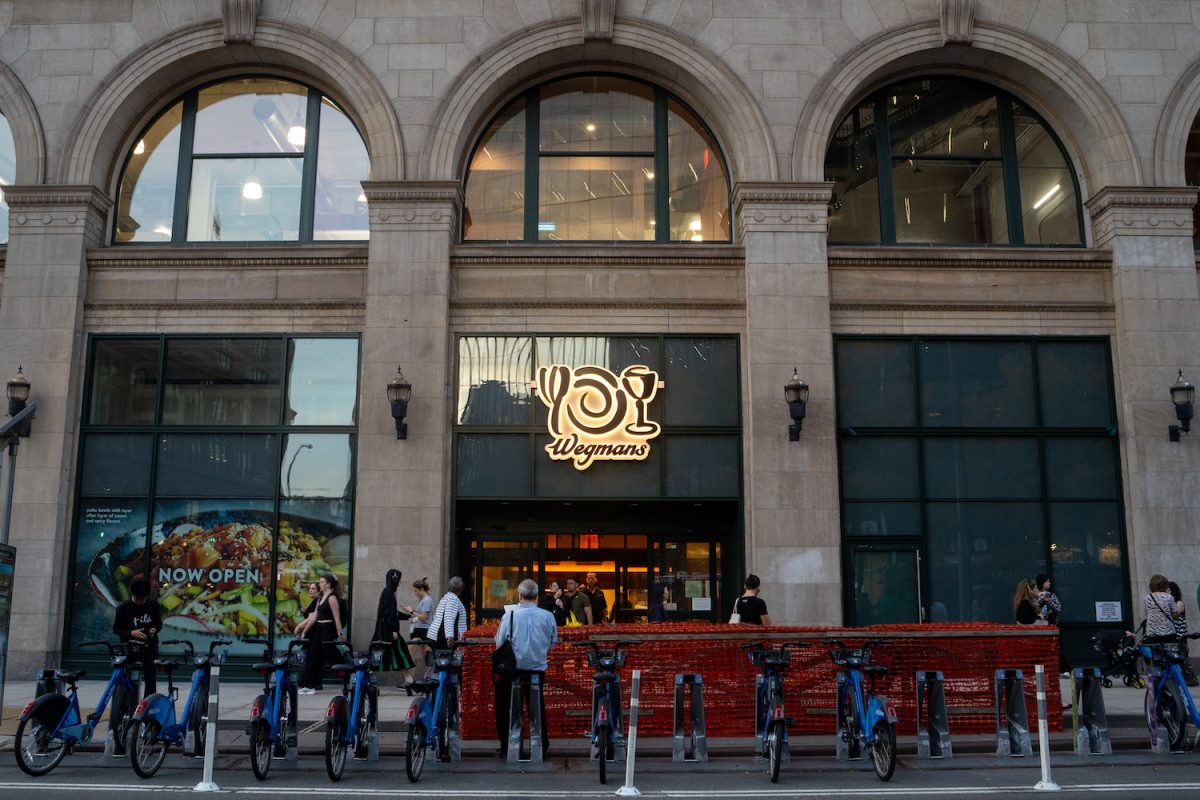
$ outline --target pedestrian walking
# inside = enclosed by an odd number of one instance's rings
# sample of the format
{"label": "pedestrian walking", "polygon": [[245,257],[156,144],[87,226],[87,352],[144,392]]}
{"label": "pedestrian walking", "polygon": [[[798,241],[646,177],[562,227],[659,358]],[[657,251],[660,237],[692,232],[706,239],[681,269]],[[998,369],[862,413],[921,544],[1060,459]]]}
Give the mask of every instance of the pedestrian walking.
{"label": "pedestrian walking", "polygon": [[607,599],[603,591],[598,584],[597,573],[590,572],[585,575],[585,586],[579,590],[588,600],[591,606],[591,615],[588,624],[593,625],[602,624],[606,619],[608,607]]}
{"label": "pedestrian walking", "polygon": [[1144,599],[1146,618],[1146,627],[1144,641],[1148,638],[1152,642],[1173,641],[1176,633],[1174,619],[1183,612],[1182,602],[1177,602],[1170,591],[1170,584],[1167,578],[1160,574],[1154,574],[1149,581],[1149,592]]}
{"label": "pedestrian walking", "polygon": [[770,627],[769,615],[765,602],[759,597],[761,582],[759,577],[754,574],[748,574],[744,582],[744,593],[736,600],[730,622],[748,625],[756,625],[764,627]]}
{"label": "pedestrian walking", "polygon": [[401,582],[402,574],[400,570],[393,568],[386,573],[385,584],[378,601],[374,637],[374,641],[383,641],[391,644],[384,652],[378,672],[399,672],[407,682],[412,680],[409,674],[414,665],[404,638],[400,632],[400,621],[409,619],[409,615],[401,611],[396,600],[396,593]]}
{"label": "pedestrian walking", "polygon": [[552,614],[558,627],[566,624],[566,606],[562,589],[558,581],[552,581],[547,590],[541,597],[540,607]]}
{"label": "pedestrian walking", "polygon": [[1167,588],[1175,601],[1178,616],[1173,620],[1176,634],[1181,637],[1180,644],[1180,649],[1184,659],[1181,666],[1187,685],[1192,687],[1200,685],[1200,681],[1193,670],[1189,656],[1188,641],[1184,638],[1188,633],[1188,627],[1186,615],[1186,607],[1183,601],[1181,588],[1173,581],[1169,581]]}
{"label": "pedestrian walking", "polygon": [[321,593],[314,612],[314,619],[306,637],[309,641],[303,672],[299,681],[298,693],[309,695],[323,689],[323,671],[326,663],[334,663],[338,656],[336,643],[345,637],[341,633],[343,625],[342,615],[343,609],[340,596],[340,585],[335,575],[327,572],[321,576],[318,583]]}
{"label": "pedestrian walking", "polygon": [[[504,615],[494,638],[497,649],[510,637],[516,664],[517,677],[522,683],[522,701],[528,710],[526,720],[531,715],[529,678],[535,674],[544,682],[549,650],[557,641],[557,626],[552,613],[538,606],[539,588],[533,580],[525,579],[518,586],[518,605]],[[507,755],[513,678],[494,674],[494,700],[496,728],[500,746],[497,754],[504,759]],[[542,751],[544,756],[549,752],[549,739],[544,706],[544,693],[538,693],[542,703],[540,710]]]}
{"label": "pedestrian walking", "polygon": [[573,578],[568,578],[566,582],[566,594],[569,599],[567,604],[568,612],[567,626],[572,627],[592,624],[592,606],[589,598],[579,591],[578,582]]}
{"label": "pedestrian walking", "polygon": [[448,583],[448,590],[438,603],[433,615],[428,633],[438,650],[450,647],[454,641],[461,639],[467,628],[466,610],[460,598],[465,586],[461,577],[451,577]]}
{"label": "pedestrian walking", "polygon": [[1015,587],[1013,601],[1013,612],[1015,624],[1026,625],[1047,624],[1038,612],[1038,596],[1034,582],[1026,578],[1022,578]]}
{"label": "pedestrian walking", "polygon": [[428,633],[433,613],[433,600],[427,578],[423,577],[413,582],[412,586],[417,602],[415,606],[406,606],[401,610],[410,615],[412,621],[410,633],[410,653],[415,664],[414,675],[422,674],[426,666],[426,655],[428,651]]}

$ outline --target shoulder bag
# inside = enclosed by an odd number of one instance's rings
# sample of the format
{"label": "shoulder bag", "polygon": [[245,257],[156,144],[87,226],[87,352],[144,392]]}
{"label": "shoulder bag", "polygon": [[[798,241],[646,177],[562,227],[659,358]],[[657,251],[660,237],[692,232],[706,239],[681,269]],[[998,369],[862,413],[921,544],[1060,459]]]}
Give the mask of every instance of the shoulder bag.
{"label": "shoulder bag", "polygon": [[740,597],[735,601],[732,612],[729,619],[728,624],[740,624],[741,620],[738,610],[738,603],[742,597]]}
{"label": "shoulder bag", "polygon": [[502,680],[511,681],[516,677],[517,669],[515,652],[512,645],[512,638],[515,627],[515,612],[509,612],[510,618],[509,630],[504,642],[492,653],[492,673]]}

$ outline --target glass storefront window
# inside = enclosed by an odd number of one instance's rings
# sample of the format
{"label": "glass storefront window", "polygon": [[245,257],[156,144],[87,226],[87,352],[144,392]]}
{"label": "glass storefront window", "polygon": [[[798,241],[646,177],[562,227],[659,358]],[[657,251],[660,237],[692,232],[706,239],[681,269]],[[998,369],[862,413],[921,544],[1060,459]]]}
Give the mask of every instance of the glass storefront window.
{"label": "glass storefront window", "polygon": [[841,427],[912,426],[916,424],[916,389],[911,340],[865,340],[848,339],[839,343],[836,354],[838,393],[838,422]]}
{"label": "glass storefront window", "polygon": [[738,385],[740,386],[737,341],[729,338],[674,337],[664,340],[665,359],[663,405],[665,422],[674,425],[717,425],[734,426],[739,424],[740,409]]}
{"label": "glass storefront window", "polygon": [[1068,428],[1107,427],[1113,424],[1113,401],[1108,370],[1108,353],[1103,342],[1091,341],[1049,340],[1038,342],[1036,351],[1038,362],[1039,384],[1039,398],[1043,423],[1048,426]]}
{"label": "glass storefront window", "polygon": [[348,434],[290,433],[284,437],[284,449],[282,465],[280,495],[287,498],[347,498],[352,496],[353,478],[353,468],[352,437]]}
{"label": "glass storefront window", "polygon": [[546,159],[541,162],[538,219],[538,238],[543,241],[653,241],[655,237],[653,185],[652,179],[654,164],[651,158],[605,156],[582,156]]}
{"label": "glass storefront window", "polygon": [[193,152],[198,154],[233,153],[300,153],[304,150],[307,101],[307,90],[298,84],[267,78],[251,78],[226,81],[203,88],[198,93]]}
{"label": "glass storefront window", "polygon": [[84,495],[111,496],[136,496],[149,494],[153,441],[154,437],[150,434],[94,434],[87,437],[86,444],[82,457],[80,493]]}
{"label": "glass storefront window", "polygon": [[962,497],[983,498],[1038,498],[1041,494],[1037,440],[1032,438],[990,438],[940,437],[924,439],[925,494],[930,498],[951,499]]}
{"label": "glass storefront window", "polygon": [[533,341],[527,337],[506,337],[467,336],[459,338],[458,395],[457,422],[462,425],[500,425],[529,424],[532,420]]}
{"label": "glass storefront window", "polygon": [[287,407],[284,423],[295,426],[318,425],[354,425],[357,420],[357,406],[359,343],[357,339],[337,338],[294,338],[288,340],[287,391]]}
{"label": "glass storefront window", "polygon": [[193,160],[188,211],[188,241],[296,241],[299,237],[301,193],[303,164],[301,158],[206,158]]}
{"label": "glass storefront window", "polygon": [[172,240],[183,106],[181,102],[173,105],[156,120],[136,143],[122,175],[118,199],[117,240],[129,242],[168,242]]}
{"label": "glass storefront window", "polygon": [[870,100],[852,111],[835,130],[826,156],[825,169],[826,179],[834,183],[830,204],[829,219],[830,230],[839,230],[838,240],[845,242],[877,242],[881,240],[879,198],[878,153],[874,120],[876,103]]}
{"label": "glass storefront window", "polygon": [[843,440],[840,455],[843,496],[847,499],[906,499],[920,497],[917,439],[908,437],[858,437]]}
{"label": "glass storefront window", "polygon": [[920,399],[924,425],[932,427],[1032,427],[1036,425],[1031,343],[1027,341],[989,340],[930,340],[918,342],[918,364],[921,376]]}
{"label": "glass storefront window", "polygon": [[464,496],[495,497],[510,496],[528,496],[530,492],[529,457],[530,443],[528,434],[464,434],[457,438],[457,495]]}
{"label": "glass storefront window", "polygon": [[282,341],[277,338],[217,339],[199,338],[168,341],[164,371],[163,424],[222,425],[273,425],[279,423],[280,393],[280,374],[282,366]]}
{"label": "glass storefront window", "polygon": [[675,434],[666,438],[666,495],[676,497],[735,497],[739,496],[741,467],[739,437],[728,435],[683,435]]}
{"label": "glass storefront window", "polygon": [[121,339],[96,341],[93,345],[88,423],[101,425],[139,425],[152,424],[155,420],[159,366],[160,341],[156,339]]}
{"label": "glass storefront window", "polygon": [[323,499],[306,498],[281,500],[279,530],[277,539],[274,618],[277,641],[291,637],[310,600],[306,587],[325,573],[331,573],[339,580],[344,598],[350,585],[349,580],[353,535],[352,521],[353,500],[335,498]]}
{"label": "glass storefront window", "polygon": [[369,238],[369,220],[367,212],[367,201],[362,184],[370,172],[370,160],[362,138],[347,116],[327,98],[321,98],[319,137],[314,204],[313,239],[319,241],[363,240]]}
{"label": "glass storefront window", "polygon": [[674,99],[668,99],[667,115],[670,189],[668,199],[670,214],[670,238],[674,241],[726,241],[731,238],[727,180],[716,142],[696,117]]}
{"label": "glass storefront window", "polygon": [[1116,502],[1049,503],[1049,534],[1054,585],[1061,594],[1064,587],[1070,587],[1070,602],[1063,605],[1064,622],[1095,622],[1096,604],[1118,602],[1123,606],[1123,619],[1132,618],[1131,610],[1124,606],[1124,549],[1122,545],[1120,510]]}
{"label": "glass storefront window", "polygon": [[202,434],[164,434],[159,437],[158,460],[155,490],[157,494],[182,497],[212,497],[216,496],[265,497],[275,495],[275,476],[278,471],[278,436],[270,434],[206,433]]}

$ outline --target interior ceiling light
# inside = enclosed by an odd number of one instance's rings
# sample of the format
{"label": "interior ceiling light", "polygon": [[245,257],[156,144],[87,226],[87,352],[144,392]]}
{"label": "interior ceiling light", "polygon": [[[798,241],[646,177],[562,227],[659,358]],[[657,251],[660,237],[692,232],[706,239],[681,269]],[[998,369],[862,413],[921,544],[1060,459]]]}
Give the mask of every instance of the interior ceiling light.
{"label": "interior ceiling light", "polygon": [[1032,205],[1033,210],[1037,210],[1060,191],[1061,186],[1060,184],[1056,184]]}
{"label": "interior ceiling light", "polygon": [[702,228],[702,223],[700,218],[696,217],[691,221],[689,225],[689,229],[693,231],[700,231]]}
{"label": "interior ceiling light", "polygon": [[256,176],[250,175],[246,180],[242,188],[242,195],[245,199],[252,200],[257,200],[262,198],[263,192],[262,184]]}
{"label": "interior ceiling light", "polygon": [[288,129],[286,136],[288,142],[297,147],[303,147],[306,139],[306,131],[304,127],[300,125],[293,125]]}
{"label": "interior ceiling light", "polygon": [[140,155],[144,153],[146,148],[145,144],[144,139],[138,141],[133,151],[135,155]]}
{"label": "interior ceiling light", "polygon": [[595,132],[596,128],[596,124],[588,122],[585,126],[585,130],[590,133]]}

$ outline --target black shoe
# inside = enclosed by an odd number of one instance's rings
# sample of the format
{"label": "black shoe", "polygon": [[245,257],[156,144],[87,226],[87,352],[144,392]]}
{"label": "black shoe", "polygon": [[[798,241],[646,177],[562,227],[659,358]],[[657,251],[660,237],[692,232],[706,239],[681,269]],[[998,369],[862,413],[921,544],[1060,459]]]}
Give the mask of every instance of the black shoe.
{"label": "black shoe", "polygon": [[494,752],[494,756],[502,760],[506,760],[507,756],[507,751],[503,748],[496,748],[498,749]]}

